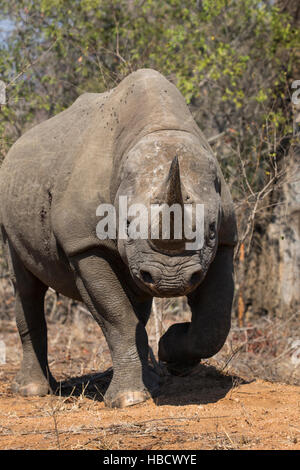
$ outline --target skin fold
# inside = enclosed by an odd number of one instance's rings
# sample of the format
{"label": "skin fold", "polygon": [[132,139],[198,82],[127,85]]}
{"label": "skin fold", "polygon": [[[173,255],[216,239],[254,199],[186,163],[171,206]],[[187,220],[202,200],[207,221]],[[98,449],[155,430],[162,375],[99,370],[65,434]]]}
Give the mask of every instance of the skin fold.
{"label": "skin fold", "polygon": [[[158,377],[148,368],[148,341],[145,327],[150,314],[153,297],[173,297],[186,295],[192,312],[192,322],[172,325],[159,341],[159,358],[166,363],[171,372],[181,374],[204,358],[212,356],[222,347],[230,329],[230,317],[233,294],[233,251],[236,240],[236,224],[232,201],[217,161],[204,137],[190,113],[184,99],[175,86],[154,70],[142,69],[129,75],[114,90],[101,94],[87,93],[81,96],[67,110],[27,131],[10,149],[0,170],[0,226],[10,273],[16,292],[16,318],[23,349],[23,358],[21,367],[12,385],[14,391],[23,395],[44,395],[57,386],[47,363],[47,329],[44,314],[44,297],[48,286],[71,298],[84,302],[102,329],[110,349],[114,369],[113,378],[105,396],[106,406],[123,407],[142,402],[159,391]],[[118,210],[119,196],[127,196],[128,204],[139,203],[150,209],[152,203],[204,204],[204,245],[199,250],[187,250],[184,239],[176,240],[171,232],[171,239],[114,239],[100,240],[96,235],[97,207],[102,203],[112,203]]]}

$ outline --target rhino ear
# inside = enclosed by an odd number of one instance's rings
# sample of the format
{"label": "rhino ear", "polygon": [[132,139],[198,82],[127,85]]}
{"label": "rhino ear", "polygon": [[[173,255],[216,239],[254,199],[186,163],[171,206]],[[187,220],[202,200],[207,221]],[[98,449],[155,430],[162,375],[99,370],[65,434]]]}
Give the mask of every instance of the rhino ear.
{"label": "rhino ear", "polygon": [[180,171],[178,158],[179,157],[175,156],[172,161],[167,179],[165,183],[166,187],[164,197],[164,202],[170,206],[175,203],[180,204],[183,208],[183,199],[181,186],[180,175]]}

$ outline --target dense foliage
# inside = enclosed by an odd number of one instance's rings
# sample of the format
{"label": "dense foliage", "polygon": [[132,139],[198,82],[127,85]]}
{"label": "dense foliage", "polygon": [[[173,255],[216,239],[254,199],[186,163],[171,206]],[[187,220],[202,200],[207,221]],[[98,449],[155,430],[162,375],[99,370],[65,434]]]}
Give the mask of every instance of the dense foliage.
{"label": "dense foliage", "polygon": [[[279,126],[282,135],[291,132],[291,125],[283,104],[290,99],[288,88],[299,39],[299,31],[293,30],[289,17],[270,2],[255,0],[228,0],[198,1],[172,0],[165,2],[154,0],[11,0],[1,0],[0,5],[2,28],[7,30],[0,44],[0,78],[8,84],[9,105],[1,109],[2,154],[6,152],[7,146],[32,123],[53,115],[71,104],[76,97],[85,91],[100,92],[116,84],[131,71],[143,67],[151,67],[160,71],[176,83],[195,113],[200,126],[210,135],[223,132],[230,133],[226,142],[238,141],[250,167],[257,167],[257,159],[268,157],[277,149],[264,145],[264,138],[271,142]],[[270,135],[262,131],[262,126],[267,124]]]}
{"label": "dense foliage", "polygon": [[[131,71],[144,67],[155,68],[176,84],[184,95],[199,125],[209,137],[231,188],[236,204],[240,227],[240,244],[248,238],[249,250],[260,203],[276,187],[280,187],[280,178],[284,173],[288,153],[293,140],[292,127],[291,82],[299,77],[299,53],[300,35],[295,18],[299,16],[297,1],[245,0],[169,0],[165,2],[151,0],[0,0],[0,79],[7,83],[7,105],[0,108],[0,162],[11,145],[26,129],[66,108],[84,91],[101,92],[114,86]],[[278,198],[264,202],[266,208],[274,206]],[[271,211],[263,224],[267,227]]]}

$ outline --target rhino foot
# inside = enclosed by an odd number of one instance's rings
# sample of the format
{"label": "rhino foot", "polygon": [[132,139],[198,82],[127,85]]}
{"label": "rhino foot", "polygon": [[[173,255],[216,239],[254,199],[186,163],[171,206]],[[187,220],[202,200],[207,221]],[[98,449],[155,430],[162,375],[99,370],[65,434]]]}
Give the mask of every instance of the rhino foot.
{"label": "rhino foot", "polygon": [[50,385],[45,377],[37,378],[33,379],[32,377],[27,377],[20,371],[16,376],[12,383],[10,388],[12,392],[24,396],[45,396],[53,391],[55,391],[57,387],[57,384],[55,380],[51,375],[50,380]]}
{"label": "rhino foot", "polygon": [[121,380],[114,379],[106,393],[104,398],[105,406],[113,408],[123,408],[141,403],[152,397],[158,396],[160,379],[158,375],[152,369],[148,368],[144,371],[143,380],[140,384],[136,383],[136,388],[132,389],[135,382],[134,378],[131,380],[126,379],[127,387],[123,380],[120,387]]}
{"label": "rhino foot", "polygon": [[105,399],[105,404],[107,407],[116,408],[123,408],[141,403],[145,401],[151,397],[150,393],[149,393],[145,391],[130,391],[126,392],[123,392],[114,398],[110,400],[109,399]]}
{"label": "rhino foot", "polygon": [[185,376],[190,374],[198,365],[202,356],[197,354],[196,348],[194,348],[192,343],[188,341],[188,337],[187,335],[190,324],[188,323],[178,324],[172,325],[166,333],[161,337],[159,344],[159,353],[158,353],[160,361],[165,365],[169,373],[176,376]]}
{"label": "rhino foot", "polygon": [[197,361],[186,363],[166,363],[166,366],[168,371],[171,375],[183,377],[189,375],[196,369],[200,362],[201,361],[195,360]]}
{"label": "rhino foot", "polygon": [[13,382],[11,386],[11,390],[13,393],[17,393],[23,396],[45,396],[50,392],[50,388],[48,383],[38,383],[32,382],[25,385],[21,385],[17,382]]}

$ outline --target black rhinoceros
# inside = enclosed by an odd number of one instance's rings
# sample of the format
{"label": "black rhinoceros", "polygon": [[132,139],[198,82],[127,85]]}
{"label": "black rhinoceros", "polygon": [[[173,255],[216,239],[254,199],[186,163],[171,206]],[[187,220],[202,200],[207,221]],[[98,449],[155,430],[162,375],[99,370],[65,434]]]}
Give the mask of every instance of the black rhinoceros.
{"label": "black rhinoceros", "polygon": [[[192,314],[191,322],[172,325],[159,341],[159,357],[171,371],[179,371],[197,364],[202,359],[214,355],[222,346],[229,332],[233,290],[233,249],[236,242],[236,226],[232,200],[216,159],[189,111],[183,97],[174,85],[153,69],[143,69],[132,73],[110,92],[83,94],[66,110],[26,132],[10,149],[0,170],[0,225],[10,272],[15,287],[17,324],[23,347],[23,363],[12,385],[12,390],[23,395],[44,395],[56,385],[47,363],[47,334],[44,313],[44,295],[49,286],[59,293],[84,302],[104,332],[113,360],[113,378],[105,396],[106,406],[122,407],[142,402],[158,389],[158,380],[148,365],[148,342],[145,326],[149,316],[153,297],[171,297],[186,295]],[[100,239],[97,235],[97,207],[102,203],[112,203],[117,209],[120,196],[128,196],[128,201],[148,205],[153,203],[204,204],[204,244],[198,249],[186,249],[183,239],[171,238],[143,239]]]}

